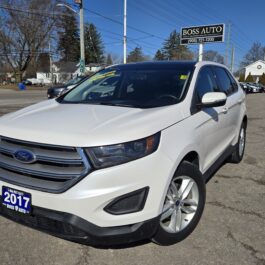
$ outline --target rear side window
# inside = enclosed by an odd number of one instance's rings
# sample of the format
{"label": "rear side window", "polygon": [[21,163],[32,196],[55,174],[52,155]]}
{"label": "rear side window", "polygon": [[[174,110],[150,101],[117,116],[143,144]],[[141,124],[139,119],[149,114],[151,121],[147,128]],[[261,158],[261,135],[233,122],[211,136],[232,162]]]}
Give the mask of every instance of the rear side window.
{"label": "rear side window", "polygon": [[216,81],[214,77],[213,73],[210,67],[204,67],[199,73],[197,81],[196,88],[197,97],[199,101],[200,102],[204,94],[208,93],[209,92],[213,92],[218,91]]}
{"label": "rear side window", "polygon": [[220,91],[225,93],[225,94],[229,96],[230,95],[235,92],[235,88],[233,83],[232,82],[225,69],[221,67],[214,67],[218,82],[218,86]]}

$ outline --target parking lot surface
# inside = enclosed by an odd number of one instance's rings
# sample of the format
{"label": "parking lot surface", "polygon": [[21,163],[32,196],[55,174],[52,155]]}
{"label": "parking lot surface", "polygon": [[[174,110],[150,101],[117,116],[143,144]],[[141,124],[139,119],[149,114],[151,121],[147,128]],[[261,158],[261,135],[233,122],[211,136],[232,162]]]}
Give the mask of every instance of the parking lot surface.
{"label": "parking lot surface", "polygon": [[[241,265],[248,264],[265,265],[265,94],[247,95],[248,116],[247,145],[244,160],[239,165],[227,164],[221,168],[207,184],[207,201],[202,218],[197,228],[187,239],[180,243],[169,247],[163,247],[150,243],[134,247],[121,249],[97,249],[65,241],[22,226],[0,217],[0,265],[28,264],[61,264],[66,265],[71,264],[91,264],[106,265],[113,264],[121,265],[126,264],[135,265],[143,264],[148,265],[161,264],[191,264],[226,264]],[[46,91],[12,91],[0,89],[0,116],[28,105],[45,99]]]}

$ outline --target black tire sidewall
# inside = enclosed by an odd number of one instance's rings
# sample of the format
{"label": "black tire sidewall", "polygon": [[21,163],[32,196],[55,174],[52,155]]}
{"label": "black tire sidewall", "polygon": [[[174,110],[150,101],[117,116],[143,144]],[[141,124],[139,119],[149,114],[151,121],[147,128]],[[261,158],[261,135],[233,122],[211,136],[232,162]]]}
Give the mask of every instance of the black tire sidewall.
{"label": "black tire sidewall", "polygon": [[[246,143],[246,124],[244,123],[242,123],[240,130],[239,136],[238,139],[237,150],[237,154],[239,162],[243,159],[245,151]],[[240,144],[240,136],[242,128],[244,131],[244,148],[242,153],[241,156],[239,152]]]}
{"label": "black tire sidewall", "polygon": [[[236,149],[232,155],[231,160],[232,163],[240,163],[242,160],[244,156],[246,144],[246,124],[244,123],[243,122],[240,128],[238,139],[237,146],[236,144]],[[244,145],[244,149],[242,153],[242,154],[241,156],[239,152],[240,140],[240,136],[242,128],[244,129],[244,137],[245,135],[244,141],[245,141]]]}
{"label": "black tire sidewall", "polygon": [[187,176],[193,179],[198,186],[199,196],[199,200],[197,210],[193,218],[186,228],[181,231],[177,233],[168,233],[162,228],[160,224],[157,232],[152,240],[156,243],[162,245],[169,245],[174,244],[181,241],[191,234],[197,225],[202,215],[205,203],[206,193],[205,182],[202,175],[197,166],[189,162],[184,161],[178,168],[173,177],[174,178],[181,176]]}

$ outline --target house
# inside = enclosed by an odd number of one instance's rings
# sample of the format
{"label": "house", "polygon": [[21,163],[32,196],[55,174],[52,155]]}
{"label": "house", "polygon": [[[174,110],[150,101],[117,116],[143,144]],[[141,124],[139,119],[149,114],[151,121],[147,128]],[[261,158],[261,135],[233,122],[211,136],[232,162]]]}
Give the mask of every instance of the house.
{"label": "house", "polygon": [[[103,67],[104,69],[104,65],[100,64],[92,63],[88,64],[85,67],[85,73],[89,74],[90,73],[94,73],[102,69]],[[81,75],[80,69],[78,68],[74,74],[74,76],[78,76]],[[79,63],[78,66],[79,68]]]}
{"label": "house", "polygon": [[51,70],[49,64],[44,67],[38,69],[36,74],[38,80],[42,80],[42,83],[46,84],[55,83],[62,83],[74,77],[74,73],[76,72],[78,68],[78,64],[74,62],[64,62],[60,61],[58,62],[54,62],[51,67]]}
{"label": "house", "polygon": [[89,63],[91,64],[86,65],[86,71],[89,72],[96,72],[102,69],[104,66],[101,64]]}
{"label": "house", "polygon": [[257,82],[258,82],[262,74],[265,73],[265,61],[261,60],[259,60],[249,65],[244,68],[245,70],[245,80],[250,73],[251,73],[256,83]]}

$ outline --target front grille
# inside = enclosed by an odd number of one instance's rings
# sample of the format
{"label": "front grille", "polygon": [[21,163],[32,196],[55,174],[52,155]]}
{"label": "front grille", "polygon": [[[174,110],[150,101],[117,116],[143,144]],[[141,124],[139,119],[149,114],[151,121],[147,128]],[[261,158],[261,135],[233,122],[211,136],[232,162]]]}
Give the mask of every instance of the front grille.
{"label": "front grille", "polygon": [[[59,193],[63,192],[72,186],[89,173],[91,169],[90,165],[84,153],[82,148],[58,146],[49,145],[22,141],[0,136],[0,179],[6,182],[28,188],[44,191],[46,192]],[[35,155],[36,160],[34,163],[28,164],[23,163],[14,158],[14,154],[19,150],[27,150],[31,152]]]}

